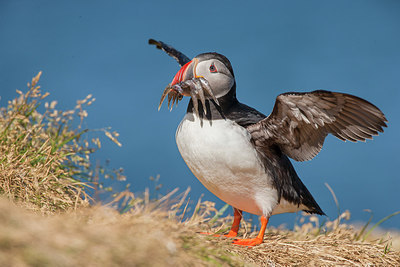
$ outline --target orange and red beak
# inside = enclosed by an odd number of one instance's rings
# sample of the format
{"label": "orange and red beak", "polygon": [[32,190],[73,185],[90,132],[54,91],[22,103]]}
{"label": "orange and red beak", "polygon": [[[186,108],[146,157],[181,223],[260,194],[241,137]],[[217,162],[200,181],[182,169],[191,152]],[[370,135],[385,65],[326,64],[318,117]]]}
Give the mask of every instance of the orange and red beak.
{"label": "orange and red beak", "polygon": [[[194,59],[188,62],[183,66],[181,68],[174,77],[170,85],[172,86],[190,79],[199,77],[196,74],[196,67],[198,63],[198,59],[194,57]],[[181,91],[177,92],[184,96],[190,96],[190,92]]]}
{"label": "orange and red beak", "polygon": [[186,80],[185,78],[187,73],[188,67],[190,70],[189,66],[191,66],[193,61],[194,60],[187,62],[186,64],[181,67],[181,68],[174,77],[171,83],[171,87],[172,86],[185,80]]}

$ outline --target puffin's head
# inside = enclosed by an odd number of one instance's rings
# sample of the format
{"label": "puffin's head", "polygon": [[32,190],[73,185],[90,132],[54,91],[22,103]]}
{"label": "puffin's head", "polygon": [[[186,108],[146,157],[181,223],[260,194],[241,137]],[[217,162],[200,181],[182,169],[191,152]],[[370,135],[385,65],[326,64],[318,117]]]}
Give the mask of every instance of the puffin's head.
{"label": "puffin's head", "polygon": [[234,73],[230,62],[226,57],[220,54],[216,53],[204,53],[197,56],[183,66],[182,67],[175,76],[171,84],[172,85],[194,78],[202,77],[206,79],[209,83],[215,97],[217,98],[221,97],[225,95],[231,90],[235,83]]}

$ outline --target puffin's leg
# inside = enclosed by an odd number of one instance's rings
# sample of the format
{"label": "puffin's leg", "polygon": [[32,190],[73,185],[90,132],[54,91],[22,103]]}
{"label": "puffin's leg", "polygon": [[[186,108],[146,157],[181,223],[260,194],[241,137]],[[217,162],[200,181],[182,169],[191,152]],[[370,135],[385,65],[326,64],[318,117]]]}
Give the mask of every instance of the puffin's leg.
{"label": "puffin's leg", "polygon": [[234,219],[230,230],[228,234],[224,235],[215,234],[212,236],[221,237],[219,236],[230,238],[235,237],[237,236],[240,225],[240,222],[242,218],[242,211],[238,209],[234,208]]}
{"label": "puffin's leg", "polygon": [[234,208],[234,219],[230,230],[228,234],[224,235],[214,234],[203,232],[200,233],[203,234],[212,235],[215,237],[226,237],[230,238],[232,237],[236,237],[240,226],[240,222],[242,218],[242,211],[238,209]]}
{"label": "puffin's leg", "polygon": [[[238,209],[234,208],[234,219],[230,230],[228,234],[222,236],[230,238],[233,237],[235,237],[237,236],[240,225],[240,222],[242,218],[242,211]],[[220,235],[216,235],[214,236],[218,236]]]}
{"label": "puffin's leg", "polygon": [[264,216],[262,216],[261,219],[261,228],[259,233],[256,238],[244,239],[235,239],[233,242],[233,244],[245,246],[253,246],[261,244],[263,241],[265,231],[268,223],[269,217],[267,218]]}

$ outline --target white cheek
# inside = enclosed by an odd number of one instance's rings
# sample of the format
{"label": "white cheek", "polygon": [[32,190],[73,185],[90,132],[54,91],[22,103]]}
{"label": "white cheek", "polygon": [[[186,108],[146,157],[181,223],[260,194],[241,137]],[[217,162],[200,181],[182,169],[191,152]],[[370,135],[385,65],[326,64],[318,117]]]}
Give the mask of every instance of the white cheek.
{"label": "white cheek", "polygon": [[212,89],[216,97],[221,97],[228,93],[232,87],[234,82],[232,78],[223,74],[211,74],[207,76],[210,78],[206,78],[209,82]]}
{"label": "white cheek", "polygon": [[209,83],[212,89],[214,94],[217,98],[221,97],[229,92],[232,87],[234,83],[234,81],[233,77],[231,77],[225,74],[221,73],[211,73],[209,70],[209,66],[211,62],[212,61],[203,61],[205,62],[200,62],[197,66],[196,71],[196,75],[199,76],[203,76]]}

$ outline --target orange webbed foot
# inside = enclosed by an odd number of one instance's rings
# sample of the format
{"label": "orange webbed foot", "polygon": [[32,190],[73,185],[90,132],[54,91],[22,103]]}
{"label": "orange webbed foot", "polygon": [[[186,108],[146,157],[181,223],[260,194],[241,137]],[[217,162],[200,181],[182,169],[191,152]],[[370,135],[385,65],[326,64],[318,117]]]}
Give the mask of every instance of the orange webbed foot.
{"label": "orange webbed foot", "polygon": [[200,232],[200,234],[207,235],[215,235],[212,233],[204,232]]}
{"label": "orange webbed foot", "polygon": [[264,234],[268,223],[269,217],[262,216],[261,219],[261,228],[259,233],[257,237],[256,238],[246,239],[235,239],[233,242],[233,244],[237,245],[246,246],[255,246],[260,244],[263,243]]}
{"label": "orange webbed foot", "polygon": [[232,224],[232,226],[228,234],[224,235],[208,233],[209,232],[200,232],[200,234],[211,235],[215,237],[219,237],[232,238],[237,236],[239,228],[241,217],[242,219],[242,211],[235,208],[234,209],[234,220]]}
{"label": "orange webbed foot", "polygon": [[237,236],[237,232],[231,231],[227,234],[222,236],[228,238],[232,238]]}
{"label": "orange webbed foot", "polygon": [[245,239],[235,239],[233,242],[233,244],[237,245],[246,246],[255,246],[260,244],[264,241],[260,238],[256,237],[257,238]]}
{"label": "orange webbed foot", "polygon": [[219,237],[232,238],[237,236],[237,233],[236,233],[232,231],[225,235],[216,234],[205,232],[200,232],[200,234],[208,235],[212,235],[214,237]]}

